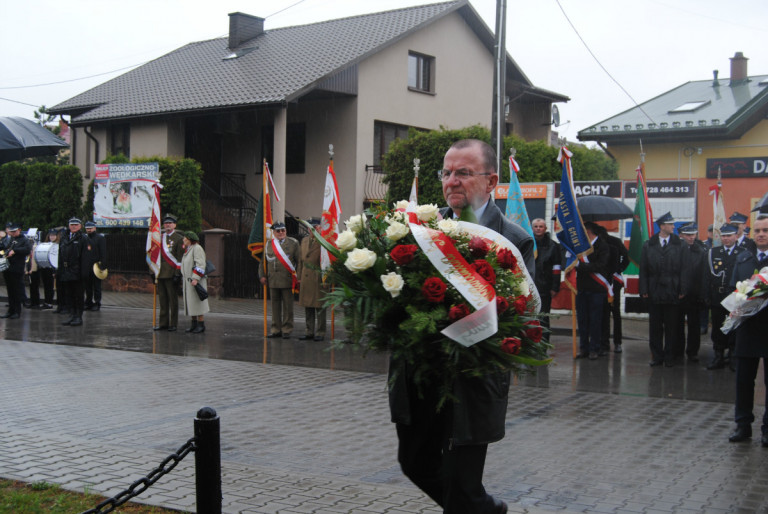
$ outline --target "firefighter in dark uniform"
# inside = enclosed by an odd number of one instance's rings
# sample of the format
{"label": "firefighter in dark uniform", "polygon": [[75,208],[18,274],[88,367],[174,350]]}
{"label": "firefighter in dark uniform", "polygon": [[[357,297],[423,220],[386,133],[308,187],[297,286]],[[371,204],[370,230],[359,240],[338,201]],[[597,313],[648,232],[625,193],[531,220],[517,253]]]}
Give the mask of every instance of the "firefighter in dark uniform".
{"label": "firefighter in dark uniform", "polygon": [[22,305],[25,295],[24,276],[26,259],[30,254],[32,250],[32,243],[25,235],[21,234],[21,229],[20,224],[11,222],[7,224],[6,229],[8,236],[3,242],[4,254],[8,264],[8,268],[5,274],[9,306],[8,310],[5,314],[0,316],[0,318],[15,319],[19,318],[21,313]]}
{"label": "firefighter in dark uniform", "polygon": [[99,311],[101,306],[102,290],[102,280],[96,276],[92,266],[97,263],[100,269],[105,269],[107,256],[106,251],[106,240],[105,236],[97,232],[96,223],[88,220],[85,224],[88,244],[87,248],[88,256],[88,265],[87,276],[84,283],[85,295],[85,299],[84,310]]}
{"label": "firefighter in dark uniform", "polygon": [[59,249],[57,274],[59,282],[60,292],[70,310],[70,318],[62,323],[62,325],[78,326],[82,324],[82,314],[84,310],[84,292],[83,283],[90,269],[87,260],[87,251],[88,239],[81,231],[82,223],[80,219],[72,217],[68,222],[69,231],[62,236]]}
{"label": "firefighter in dark uniform", "polygon": [[[706,276],[706,268],[707,250],[703,242],[697,239],[698,225],[693,222],[679,228],[680,237],[686,244],[689,254],[688,258],[689,264],[686,270],[689,276],[689,288],[686,295],[681,299],[680,318],[680,354],[678,358],[682,359],[684,350],[689,362],[699,362],[698,353],[700,348],[701,334],[701,314],[702,308],[705,304],[705,290],[701,285],[702,277]],[[686,328],[687,321],[687,338],[685,332]]]}
{"label": "firefighter in dark uniform", "polygon": [[601,348],[599,355],[603,356],[607,355],[610,349],[610,335],[611,319],[613,319],[614,353],[622,353],[622,340],[621,291],[624,286],[623,273],[630,263],[628,251],[622,240],[614,236],[609,235],[606,229],[601,226],[601,236],[608,244],[610,252],[610,270],[611,276],[607,277],[611,282],[613,294],[613,302],[606,301],[604,308],[602,323]]}
{"label": "firefighter in dark uniform", "polygon": [[650,367],[661,366],[672,367],[678,363],[678,356],[683,353],[680,349],[682,343],[679,339],[680,301],[688,293],[688,276],[684,271],[687,265],[687,254],[684,244],[674,232],[674,219],[668,211],[656,221],[660,231],[643,244],[639,276],[639,293],[648,302],[649,314],[649,343],[652,359],[649,363]]}
{"label": "firefighter in dark uniform", "polygon": [[735,244],[748,250],[754,255],[756,255],[757,249],[755,241],[748,237],[746,224],[747,220],[747,216],[736,211],[729,217],[729,224],[734,225],[737,229],[736,240]]}
{"label": "firefighter in dark uniform", "polygon": [[[546,220],[537,217],[531,223],[536,245],[535,272],[534,281],[541,298],[541,313],[550,313],[553,296],[559,292],[560,288],[561,264],[562,258],[560,245],[552,239],[547,231]],[[550,330],[550,316],[542,316],[541,323],[544,328]]]}
{"label": "firefighter in dark uniform", "polygon": [[728,314],[727,310],[721,305],[721,301],[727,297],[732,291],[731,280],[735,262],[738,254],[747,250],[743,247],[736,245],[737,233],[737,227],[731,224],[725,224],[720,228],[722,245],[709,250],[707,261],[708,269],[706,274],[708,285],[708,303],[710,307],[712,327],[711,336],[714,352],[714,358],[707,367],[708,370],[722,369],[727,365],[733,369],[733,365],[730,361],[731,353],[735,343],[733,333],[724,335],[720,329]]}

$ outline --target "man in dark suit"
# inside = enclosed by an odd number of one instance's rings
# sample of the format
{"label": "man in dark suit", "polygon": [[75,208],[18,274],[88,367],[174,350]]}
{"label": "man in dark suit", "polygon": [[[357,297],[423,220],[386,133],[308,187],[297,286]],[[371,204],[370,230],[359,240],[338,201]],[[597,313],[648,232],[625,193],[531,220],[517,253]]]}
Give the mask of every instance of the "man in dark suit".
{"label": "man in dark suit", "polygon": [[734,334],[724,334],[720,329],[729,312],[721,305],[722,300],[726,298],[732,291],[731,282],[736,259],[741,252],[751,253],[743,247],[736,245],[737,229],[734,225],[726,224],[720,228],[722,245],[709,250],[707,260],[709,272],[705,274],[707,283],[708,301],[710,306],[712,327],[711,336],[714,352],[714,358],[707,367],[708,370],[722,369],[727,365],[734,369],[731,359],[731,353],[735,343]]}
{"label": "man in dark suit", "polygon": [[621,291],[624,285],[623,273],[630,263],[628,251],[621,238],[610,235],[604,227],[598,225],[600,239],[606,242],[610,252],[609,270],[607,278],[611,283],[613,298],[612,302],[605,301],[603,312],[601,342],[599,356],[606,356],[610,349],[611,318],[613,321],[614,353],[622,353],[622,324],[621,301]]}
{"label": "man in dark suit", "polygon": [[680,309],[680,301],[687,294],[689,287],[686,269],[688,255],[684,244],[674,232],[674,219],[668,211],[656,221],[660,231],[643,244],[639,276],[639,290],[641,297],[648,301],[649,315],[649,344],[652,357],[649,365],[653,367],[663,365],[671,367],[678,363],[682,343],[679,339]]}
{"label": "man in dark suit", "polygon": [[26,236],[21,233],[21,228],[20,224],[13,222],[8,222],[6,229],[8,236],[4,241],[3,247],[8,264],[8,268],[5,274],[9,307],[7,312],[3,315],[0,318],[18,319],[20,316],[25,293],[24,281],[25,261],[32,249],[32,243]]}
{"label": "man in dark suit", "polygon": [[747,216],[736,211],[729,217],[729,223],[737,228],[736,240],[735,244],[748,250],[754,255],[756,254],[756,242],[748,237],[746,228]]}
{"label": "man in dark suit", "polygon": [[97,231],[96,223],[92,221],[86,221],[85,226],[87,237],[87,243],[88,262],[87,277],[84,282],[85,297],[84,310],[99,311],[102,294],[102,280],[96,276],[92,266],[97,263],[100,269],[105,268],[106,260],[107,256],[106,251],[106,238]]}
{"label": "man in dark suit", "polygon": [[[507,504],[487,494],[482,481],[487,445],[504,437],[508,390],[510,385],[510,372],[497,373],[479,377],[462,377],[454,382],[452,392],[457,401],[451,401],[438,412],[437,405],[440,394],[436,386],[425,386],[417,391],[413,374],[405,361],[393,360],[390,367],[390,405],[392,420],[396,425],[399,443],[398,459],[405,475],[448,513],[461,514],[507,513]],[[479,223],[503,235],[518,248],[532,277],[534,273],[533,239],[525,230],[506,219],[492,200],[490,194],[498,181],[495,152],[488,144],[478,140],[462,140],[453,144],[444,157],[443,169],[438,172],[448,207],[441,210],[442,217],[460,216],[465,209],[472,209]]]}
{"label": "man in dark suit", "polygon": [[[706,276],[706,264],[707,250],[703,243],[697,239],[698,227],[694,221],[679,228],[680,237],[686,244],[689,264],[686,269],[688,276],[689,289],[686,295],[681,299],[680,310],[680,332],[679,359],[683,358],[683,349],[690,362],[699,362],[698,354],[700,347],[701,334],[700,325],[700,317],[702,308],[705,304],[704,297],[704,289],[701,285],[702,277]],[[685,331],[687,321],[687,339]]]}
{"label": "man in dark suit", "polygon": [[[764,308],[753,316],[747,319],[736,329],[734,357],[736,361],[736,397],[734,419],[737,426],[735,430],[729,437],[729,442],[740,442],[750,439],[752,434],[751,424],[755,418],[753,413],[755,382],[761,358],[763,359],[764,376],[763,381],[768,389],[768,347],[765,328],[768,324],[768,308]],[[753,255],[749,252],[743,252],[736,257],[731,284],[734,288],[736,282],[748,279],[755,273],[768,265],[768,217],[759,217],[753,227],[757,256]],[[761,443],[763,447],[768,447],[768,395],[766,395],[765,403],[766,407],[763,417]]]}
{"label": "man in dark suit", "polygon": [[586,222],[584,226],[592,247],[592,253],[576,264],[576,283],[577,287],[576,306],[580,351],[575,358],[588,358],[595,361],[599,356],[602,333],[602,323],[604,307],[607,302],[608,292],[612,287],[610,282],[611,260],[611,253],[607,242],[599,236],[602,227],[593,222]]}

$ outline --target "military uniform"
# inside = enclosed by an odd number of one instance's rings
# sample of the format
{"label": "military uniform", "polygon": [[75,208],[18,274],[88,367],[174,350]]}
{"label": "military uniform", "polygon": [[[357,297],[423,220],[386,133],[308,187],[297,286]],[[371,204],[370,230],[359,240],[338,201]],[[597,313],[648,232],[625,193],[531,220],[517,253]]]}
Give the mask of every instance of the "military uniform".
{"label": "military uniform", "polygon": [[[20,317],[23,301],[25,297],[24,275],[26,258],[29,256],[32,250],[32,242],[24,235],[20,233],[16,237],[9,236],[3,240],[2,249],[4,249],[8,264],[8,268],[5,274],[9,306],[8,311],[0,317],[5,318],[15,319]],[[19,230],[21,226],[9,222],[8,231]],[[9,256],[10,252],[14,255]]]}
{"label": "military uniform", "polygon": [[734,267],[737,258],[740,253],[749,251],[742,247],[735,245],[729,248],[722,246],[711,248],[707,257],[708,270],[707,279],[708,303],[710,307],[712,325],[711,338],[713,345],[715,356],[707,369],[721,369],[729,362],[731,352],[735,343],[733,333],[725,334],[721,331],[721,327],[729,312],[721,305],[721,301],[727,297],[732,291],[731,280]]}
{"label": "military uniform", "polygon": [[300,259],[297,272],[300,280],[299,305],[305,307],[305,317],[306,333],[301,339],[323,340],[326,330],[326,309],[323,305],[326,289],[322,283],[322,276],[319,270],[320,266],[321,248],[320,243],[310,234],[301,241]]}
{"label": "military uniform", "polygon": [[[689,287],[687,294],[681,299],[680,308],[680,357],[682,358],[684,351],[690,361],[694,362],[698,361],[698,353],[700,348],[701,334],[701,317],[702,307],[706,305],[706,292],[702,284],[702,277],[706,276],[707,249],[702,241],[695,239],[692,245],[687,245],[688,257],[689,264],[686,269]],[[688,227],[680,227],[681,234],[685,230],[690,231],[699,229],[693,224]],[[705,323],[707,322],[706,309],[704,309],[705,315]],[[687,338],[686,335],[686,321],[687,323]]]}
{"label": "military uniform", "polygon": [[[266,262],[266,272],[264,264],[259,266],[259,278],[266,278],[271,296],[272,308],[271,338],[282,335],[285,339],[289,337],[293,329],[293,297],[292,286],[293,280],[292,275],[284,266],[275,254],[270,240],[264,253]],[[280,242],[275,239],[275,244],[280,244],[283,251],[296,270],[300,257],[300,246],[298,240],[287,236]],[[273,231],[281,224],[273,224]]]}
{"label": "military uniform", "polygon": [[[102,280],[96,276],[93,270],[93,264],[98,263],[99,267],[104,269],[107,257],[106,248],[106,239],[104,235],[94,231],[86,236],[88,242],[87,249],[87,266],[88,264],[87,276],[84,282],[85,298],[84,310],[100,310],[102,294]],[[85,224],[86,229],[96,227],[95,222],[89,221]]]}
{"label": "military uniform", "polygon": [[[70,318],[61,324],[74,326],[82,325],[82,314],[84,310],[84,297],[83,282],[88,272],[87,249],[88,241],[86,236],[80,231],[73,232],[70,230],[62,236],[59,249],[57,273],[61,295],[65,300],[65,304],[70,310]],[[69,219],[69,225],[81,225],[80,219],[75,218]]]}
{"label": "military uniform", "polygon": [[[179,302],[179,297],[176,283],[181,279],[181,270],[176,264],[172,264],[163,256],[161,260],[160,270],[157,276],[157,286],[160,308],[158,324],[154,330],[166,330],[175,331],[178,324]],[[183,240],[182,234],[175,229],[169,233],[163,233],[161,236],[163,240],[165,250],[176,262],[179,266],[184,255]],[[166,215],[163,219],[163,223],[171,223],[175,225],[177,221],[173,215]]]}

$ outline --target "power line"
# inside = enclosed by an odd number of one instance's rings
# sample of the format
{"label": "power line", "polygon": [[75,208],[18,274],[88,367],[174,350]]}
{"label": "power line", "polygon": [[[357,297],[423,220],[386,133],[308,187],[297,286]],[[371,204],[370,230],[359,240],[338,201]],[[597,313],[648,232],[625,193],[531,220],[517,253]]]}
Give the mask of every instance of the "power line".
{"label": "power line", "polygon": [[0,90],[19,89],[38,87],[61,84],[98,77],[137,67],[147,63],[150,61],[146,61],[141,63],[106,72],[88,76],[65,80],[47,83],[37,84],[32,85],[20,86],[0,87]]}
{"label": "power line", "polygon": [[277,11],[265,17],[265,19],[273,16],[276,15],[304,2],[306,0],[299,0],[299,1],[295,3]]}
{"label": "power line", "polygon": [[33,107],[37,108],[41,107],[38,105],[30,104],[28,103],[10,99],[2,97],[0,97],[0,100],[8,101],[10,102]]}
{"label": "power line", "polygon": [[559,0],[555,0],[555,1],[562,12],[565,18],[575,33],[589,53],[595,61],[611,80],[625,93],[639,110],[653,123],[656,123],[651,116],[646,113],[643,109],[627,90],[619,83],[603,65],[589,47],[578,31],[575,26],[571,21],[561,4]]}

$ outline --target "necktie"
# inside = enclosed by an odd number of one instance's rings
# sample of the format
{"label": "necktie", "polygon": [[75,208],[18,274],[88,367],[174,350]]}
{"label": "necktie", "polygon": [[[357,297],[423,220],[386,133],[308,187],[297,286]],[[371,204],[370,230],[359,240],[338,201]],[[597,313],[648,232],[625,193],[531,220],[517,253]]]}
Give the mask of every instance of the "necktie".
{"label": "necktie", "polygon": [[758,260],[761,262],[765,259],[766,255],[766,253],[764,252],[760,252],[758,255]]}
{"label": "necktie", "polygon": [[663,248],[666,247],[667,241],[665,238],[663,241],[662,239],[662,246]]}

